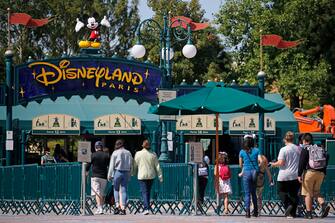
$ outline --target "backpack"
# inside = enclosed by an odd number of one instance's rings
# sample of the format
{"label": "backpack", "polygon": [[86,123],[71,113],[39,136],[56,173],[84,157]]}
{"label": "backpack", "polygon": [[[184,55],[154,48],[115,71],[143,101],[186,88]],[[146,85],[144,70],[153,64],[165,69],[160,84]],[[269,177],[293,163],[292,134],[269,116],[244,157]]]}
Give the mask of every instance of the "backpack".
{"label": "backpack", "polygon": [[231,174],[230,169],[228,165],[219,164],[219,175],[222,180],[227,180],[231,178]]}
{"label": "backpack", "polygon": [[319,145],[313,144],[315,145],[310,145],[307,149],[309,152],[309,164],[310,168],[315,169],[321,169],[325,168],[327,164],[326,165],[327,156],[326,152],[324,148],[317,146]]}
{"label": "backpack", "polygon": [[44,155],[42,158],[43,159],[45,163],[49,164],[52,163],[56,163],[56,162],[53,156],[52,156],[48,154]]}

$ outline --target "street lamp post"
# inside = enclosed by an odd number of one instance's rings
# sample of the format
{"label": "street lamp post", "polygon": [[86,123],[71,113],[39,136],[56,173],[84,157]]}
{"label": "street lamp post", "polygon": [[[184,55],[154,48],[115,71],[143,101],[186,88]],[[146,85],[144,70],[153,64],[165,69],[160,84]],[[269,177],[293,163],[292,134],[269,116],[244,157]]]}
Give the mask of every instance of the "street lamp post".
{"label": "street lamp post", "polygon": [[[12,110],[13,100],[13,96],[12,91],[13,93],[12,74],[11,76],[12,62],[13,57],[14,53],[13,52],[10,48],[6,50],[5,55],[6,75],[6,131],[12,131]],[[5,145],[6,153],[6,164],[8,167],[11,163],[11,152]]]}
{"label": "street lamp post", "polygon": [[[265,147],[265,143],[264,124],[264,112],[260,112],[259,115],[259,134],[258,132],[259,138],[258,142],[259,146],[259,150],[260,148],[262,155],[264,152]],[[259,96],[263,98],[264,98],[265,86],[265,72],[261,71],[259,71],[258,75],[257,73],[259,92]]]}
{"label": "street lamp post", "polygon": [[[161,84],[161,88],[166,89],[170,89],[172,86],[172,66],[171,61],[174,55],[173,49],[171,47],[171,34],[172,28],[176,28],[179,30],[174,29],[173,35],[177,41],[182,41],[187,40],[187,44],[183,48],[182,52],[185,57],[189,58],[193,58],[196,54],[197,51],[195,46],[192,43],[191,34],[191,27],[188,22],[181,19],[174,20],[173,22],[170,22],[167,16],[164,16],[163,20],[163,27],[156,21],[152,19],[147,19],[143,21],[138,25],[136,33],[137,40],[136,45],[132,46],[131,52],[132,56],[136,58],[142,58],[146,52],[145,47],[141,43],[141,28],[145,25],[149,25],[149,27],[153,27],[154,24],[158,28],[160,35],[160,67],[163,71],[163,75]],[[167,121],[161,121],[161,145],[159,161],[166,162],[169,160],[168,156],[167,131]],[[187,29],[182,28],[182,25],[186,25]]]}

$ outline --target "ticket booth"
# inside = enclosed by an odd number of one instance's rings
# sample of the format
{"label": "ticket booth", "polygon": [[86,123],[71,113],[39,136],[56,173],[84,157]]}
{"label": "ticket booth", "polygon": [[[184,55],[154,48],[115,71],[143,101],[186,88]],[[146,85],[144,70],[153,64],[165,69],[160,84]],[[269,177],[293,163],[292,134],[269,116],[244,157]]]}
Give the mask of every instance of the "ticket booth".
{"label": "ticket booth", "polygon": [[38,116],[32,119],[32,127],[31,134],[27,135],[26,154],[26,163],[32,163],[39,162],[40,156],[43,156],[46,146],[50,149],[51,154],[55,155],[56,151],[54,150],[57,143],[61,146],[61,151],[68,161],[76,161],[77,147],[77,143],[79,139],[80,135],[80,120],[76,117],[70,115],[64,114],[47,114],[45,115]]}
{"label": "ticket booth", "polygon": [[[243,139],[244,135],[249,134],[255,134],[256,137],[255,142],[257,147],[258,140],[259,121],[259,117],[258,113],[253,114],[234,114],[229,120],[229,134],[231,142],[231,146],[232,146],[231,150],[236,156],[242,148]],[[276,135],[276,122],[273,118],[266,114],[265,113],[264,123],[265,137],[274,136]],[[271,153],[266,149],[262,152],[266,153]],[[271,154],[264,154],[267,155]]]}
{"label": "ticket booth", "polygon": [[[204,150],[204,155],[207,155],[211,160],[211,164],[215,159],[215,148],[216,122],[215,115],[185,115],[177,117],[176,128],[177,133],[184,135],[184,140],[186,143],[191,142],[201,142]],[[223,131],[222,120],[223,119],[219,118],[219,132],[218,130],[220,147],[219,150],[225,150],[224,142],[225,136],[224,138]],[[183,153],[184,155],[187,153]]]}
{"label": "ticket booth", "polygon": [[142,142],[145,137],[142,133],[142,126],[141,119],[135,116],[130,115],[126,114],[109,114],[111,115],[106,115],[95,118],[94,123],[94,136],[101,136],[104,140],[105,145],[109,150],[110,153],[112,153],[114,149],[115,141],[120,138],[125,139],[126,148],[130,150],[134,156],[135,152],[141,149]]}

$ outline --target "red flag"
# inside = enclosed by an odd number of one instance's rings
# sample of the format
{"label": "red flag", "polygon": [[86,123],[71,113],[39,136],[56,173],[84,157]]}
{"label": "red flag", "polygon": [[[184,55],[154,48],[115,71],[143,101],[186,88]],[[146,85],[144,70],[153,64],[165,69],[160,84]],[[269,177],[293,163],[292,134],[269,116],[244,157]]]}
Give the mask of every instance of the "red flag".
{"label": "red flag", "polygon": [[12,13],[11,15],[10,13],[10,18],[9,22],[10,24],[19,25],[19,24],[22,25],[29,27],[39,27],[44,25],[48,23],[49,21],[49,19],[48,18],[40,19],[34,19],[29,15],[25,13]]}
{"label": "red flag", "polygon": [[180,26],[184,28],[185,29],[187,29],[188,25],[189,24],[192,31],[195,31],[204,29],[208,27],[210,25],[207,23],[196,23],[192,21],[193,20],[189,18],[184,16],[177,16],[172,18],[171,19],[171,28],[174,28]]}
{"label": "red flag", "polygon": [[261,42],[262,46],[273,46],[280,49],[290,48],[295,47],[301,43],[301,41],[300,40],[294,41],[284,41],[282,37],[278,35],[271,34],[269,35],[262,35],[262,39]]}

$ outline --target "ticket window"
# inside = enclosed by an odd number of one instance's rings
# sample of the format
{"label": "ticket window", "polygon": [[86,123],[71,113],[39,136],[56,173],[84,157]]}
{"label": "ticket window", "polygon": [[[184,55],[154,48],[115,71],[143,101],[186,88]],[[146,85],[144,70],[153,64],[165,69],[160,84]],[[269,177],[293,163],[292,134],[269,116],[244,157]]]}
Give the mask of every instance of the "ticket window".
{"label": "ticket window", "polygon": [[[229,164],[233,165],[238,164],[238,157],[239,153],[242,143],[243,137],[237,136],[232,136],[225,134],[219,136],[219,151],[224,151],[228,153],[229,159]],[[207,149],[208,150],[204,149],[204,155],[207,155],[210,159],[210,163],[214,165],[216,151],[215,146],[216,146],[215,139],[215,135],[191,135],[185,137],[185,142],[191,142],[189,141],[199,142],[203,141],[203,145],[206,147],[207,145]]]}
{"label": "ticket window", "polygon": [[109,135],[104,137],[105,141],[105,148],[106,146],[109,150],[110,154],[114,151],[114,147],[116,140],[120,139],[124,139],[125,143],[125,148],[129,150],[132,154],[134,156],[136,152],[142,149],[142,144],[145,137],[144,135]]}

